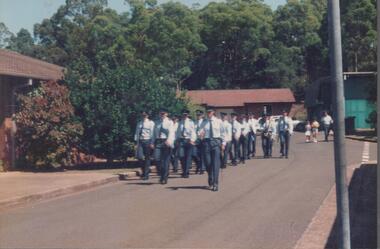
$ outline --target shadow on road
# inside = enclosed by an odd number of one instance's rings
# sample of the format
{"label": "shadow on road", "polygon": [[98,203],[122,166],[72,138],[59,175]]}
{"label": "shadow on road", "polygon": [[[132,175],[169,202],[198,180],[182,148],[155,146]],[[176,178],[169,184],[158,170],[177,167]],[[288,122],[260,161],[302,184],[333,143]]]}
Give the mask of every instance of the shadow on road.
{"label": "shadow on road", "polygon": [[[368,249],[372,248],[376,248],[377,225],[376,188],[377,190],[376,184],[377,168],[375,164],[366,164],[355,170],[349,188],[350,215],[351,235],[351,248],[364,248]],[[337,220],[335,220],[334,225],[330,233],[325,249],[338,248],[337,243]]]}
{"label": "shadow on road", "polygon": [[160,184],[157,182],[138,182],[136,183],[127,183],[127,185],[145,185],[146,186]]}
{"label": "shadow on road", "polygon": [[175,186],[171,187],[167,187],[167,189],[173,190],[186,189],[193,189],[198,190],[196,189],[204,190],[208,190],[210,189],[206,186]]}

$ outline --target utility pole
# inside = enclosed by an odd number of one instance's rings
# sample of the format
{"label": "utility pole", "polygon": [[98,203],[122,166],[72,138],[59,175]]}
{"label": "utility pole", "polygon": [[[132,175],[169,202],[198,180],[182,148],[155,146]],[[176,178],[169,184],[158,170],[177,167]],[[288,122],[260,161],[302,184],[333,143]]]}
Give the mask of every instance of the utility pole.
{"label": "utility pole", "polygon": [[[376,73],[377,81],[377,103],[376,101],[377,107],[377,137],[379,140],[380,134],[379,124],[380,116],[380,110],[379,106],[380,102],[380,81],[379,76],[380,66],[379,61],[380,63],[380,34],[379,36],[380,28],[380,1],[378,0],[377,3],[377,75]],[[377,246],[379,249],[380,245],[380,222],[378,217],[377,230]],[[380,173],[378,168],[377,173],[377,181],[379,184],[380,180]],[[380,153],[380,147],[378,146],[377,147],[377,151],[378,159],[379,161]],[[380,199],[378,196],[377,199],[377,207],[380,207]]]}
{"label": "utility pole", "polygon": [[343,79],[342,60],[341,35],[340,12],[339,0],[329,0],[328,5],[329,42],[330,64],[333,93],[334,138],[334,150],[335,168],[336,188],[337,210],[338,238],[338,248],[343,249],[351,249],[350,232],[349,205],[348,187],[346,177],[346,168],[347,164],[346,159],[345,132],[345,121],[344,117],[345,113],[345,105]]}

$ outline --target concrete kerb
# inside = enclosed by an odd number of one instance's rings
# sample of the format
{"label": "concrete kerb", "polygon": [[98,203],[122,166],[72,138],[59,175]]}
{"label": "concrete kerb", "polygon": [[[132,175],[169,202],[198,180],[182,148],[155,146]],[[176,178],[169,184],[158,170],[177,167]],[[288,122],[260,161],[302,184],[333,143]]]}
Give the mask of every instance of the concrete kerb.
{"label": "concrete kerb", "polygon": [[82,191],[90,189],[99,186],[109,183],[118,181],[118,176],[112,176],[107,178],[103,179],[76,185],[58,189],[55,189],[50,191],[14,198],[4,200],[0,201],[0,209],[4,209],[8,208],[22,205],[38,201],[45,200]]}
{"label": "concrete kerb", "polygon": [[368,142],[377,143],[377,138],[371,138],[361,137],[346,135],[346,138],[349,139],[359,141],[364,141]]}

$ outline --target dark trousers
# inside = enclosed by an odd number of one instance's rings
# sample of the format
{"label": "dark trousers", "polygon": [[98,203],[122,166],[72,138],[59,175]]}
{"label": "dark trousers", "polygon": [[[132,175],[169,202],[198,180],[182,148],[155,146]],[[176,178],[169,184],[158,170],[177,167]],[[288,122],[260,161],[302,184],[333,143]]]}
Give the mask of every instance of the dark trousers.
{"label": "dark trousers", "polygon": [[248,159],[251,155],[254,156],[255,156],[256,152],[256,134],[252,132],[249,134],[248,141]]}
{"label": "dark trousers", "polygon": [[235,164],[237,163],[237,160],[241,158],[240,147],[240,139],[237,139],[233,138],[232,143],[232,148],[233,152],[232,163]]}
{"label": "dark trousers", "polygon": [[173,167],[173,171],[175,171],[175,173],[178,169],[179,159],[178,150],[179,150],[177,145],[172,149],[171,158],[171,163]]}
{"label": "dark trousers", "polygon": [[283,156],[288,156],[289,144],[290,140],[290,136],[289,132],[285,131],[281,131],[279,132],[280,146],[280,152],[282,155]]}
{"label": "dark trousers", "polygon": [[226,168],[228,160],[228,156],[231,156],[231,152],[232,142],[227,142],[225,146],[222,158],[222,162],[223,162],[221,167],[224,168]]}
{"label": "dark trousers", "polygon": [[179,154],[181,162],[182,170],[182,174],[183,176],[187,176],[189,175],[190,167],[191,169],[193,150],[193,145],[187,140],[183,140],[179,141],[179,146],[180,152]]}
{"label": "dark trousers", "polygon": [[137,151],[137,155],[138,159],[141,166],[142,172],[142,176],[145,178],[149,177],[151,161],[151,151],[152,151],[150,146],[151,142],[150,140],[140,140],[138,144]]}
{"label": "dark trousers", "polygon": [[164,142],[161,142],[156,145],[157,152],[160,154],[158,155],[159,161],[158,161],[160,172],[159,170],[160,177],[160,181],[163,181],[168,179],[169,173],[169,167],[171,152],[171,147],[166,145]]}
{"label": "dark trousers", "polygon": [[219,173],[221,161],[221,141],[217,139],[206,139],[204,143],[203,149],[203,153],[205,158],[206,168],[208,175],[208,182],[210,186],[216,186],[218,185]]}
{"label": "dark trousers", "polygon": [[272,155],[272,139],[270,137],[266,136],[262,136],[262,146],[264,157],[268,157]]}
{"label": "dark trousers", "polygon": [[197,141],[197,143],[194,147],[193,145],[193,156],[196,163],[196,171],[198,172],[205,171],[206,169],[204,157],[203,148],[203,141]]}
{"label": "dark trousers", "polygon": [[329,133],[332,128],[331,125],[324,125],[324,129],[325,141],[329,141],[328,140]]}
{"label": "dark trousers", "polygon": [[241,152],[242,152],[240,157],[240,161],[245,162],[245,161],[248,157],[248,136],[241,135],[240,140]]}

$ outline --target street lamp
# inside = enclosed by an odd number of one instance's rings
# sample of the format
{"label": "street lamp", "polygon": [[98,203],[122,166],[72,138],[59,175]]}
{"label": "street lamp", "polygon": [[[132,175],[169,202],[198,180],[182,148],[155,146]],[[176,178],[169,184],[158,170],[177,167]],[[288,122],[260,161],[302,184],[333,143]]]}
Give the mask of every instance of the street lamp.
{"label": "street lamp", "polygon": [[11,106],[12,108],[11,112],[12,114],[12,121],[11,140],[11,148],[12,146],[11,159],[12,169],[15,169],[15,163],[16,157],[15,144],[16,124],[15,119],[16,105],[15,107],[16,99],[15,101],[17,91],[23,88],[29,87],[33,85],[33,80],[30,78],[29,78],[26,84],[24,84],[13,87],[12,92],[11,100],[12,102]]}

